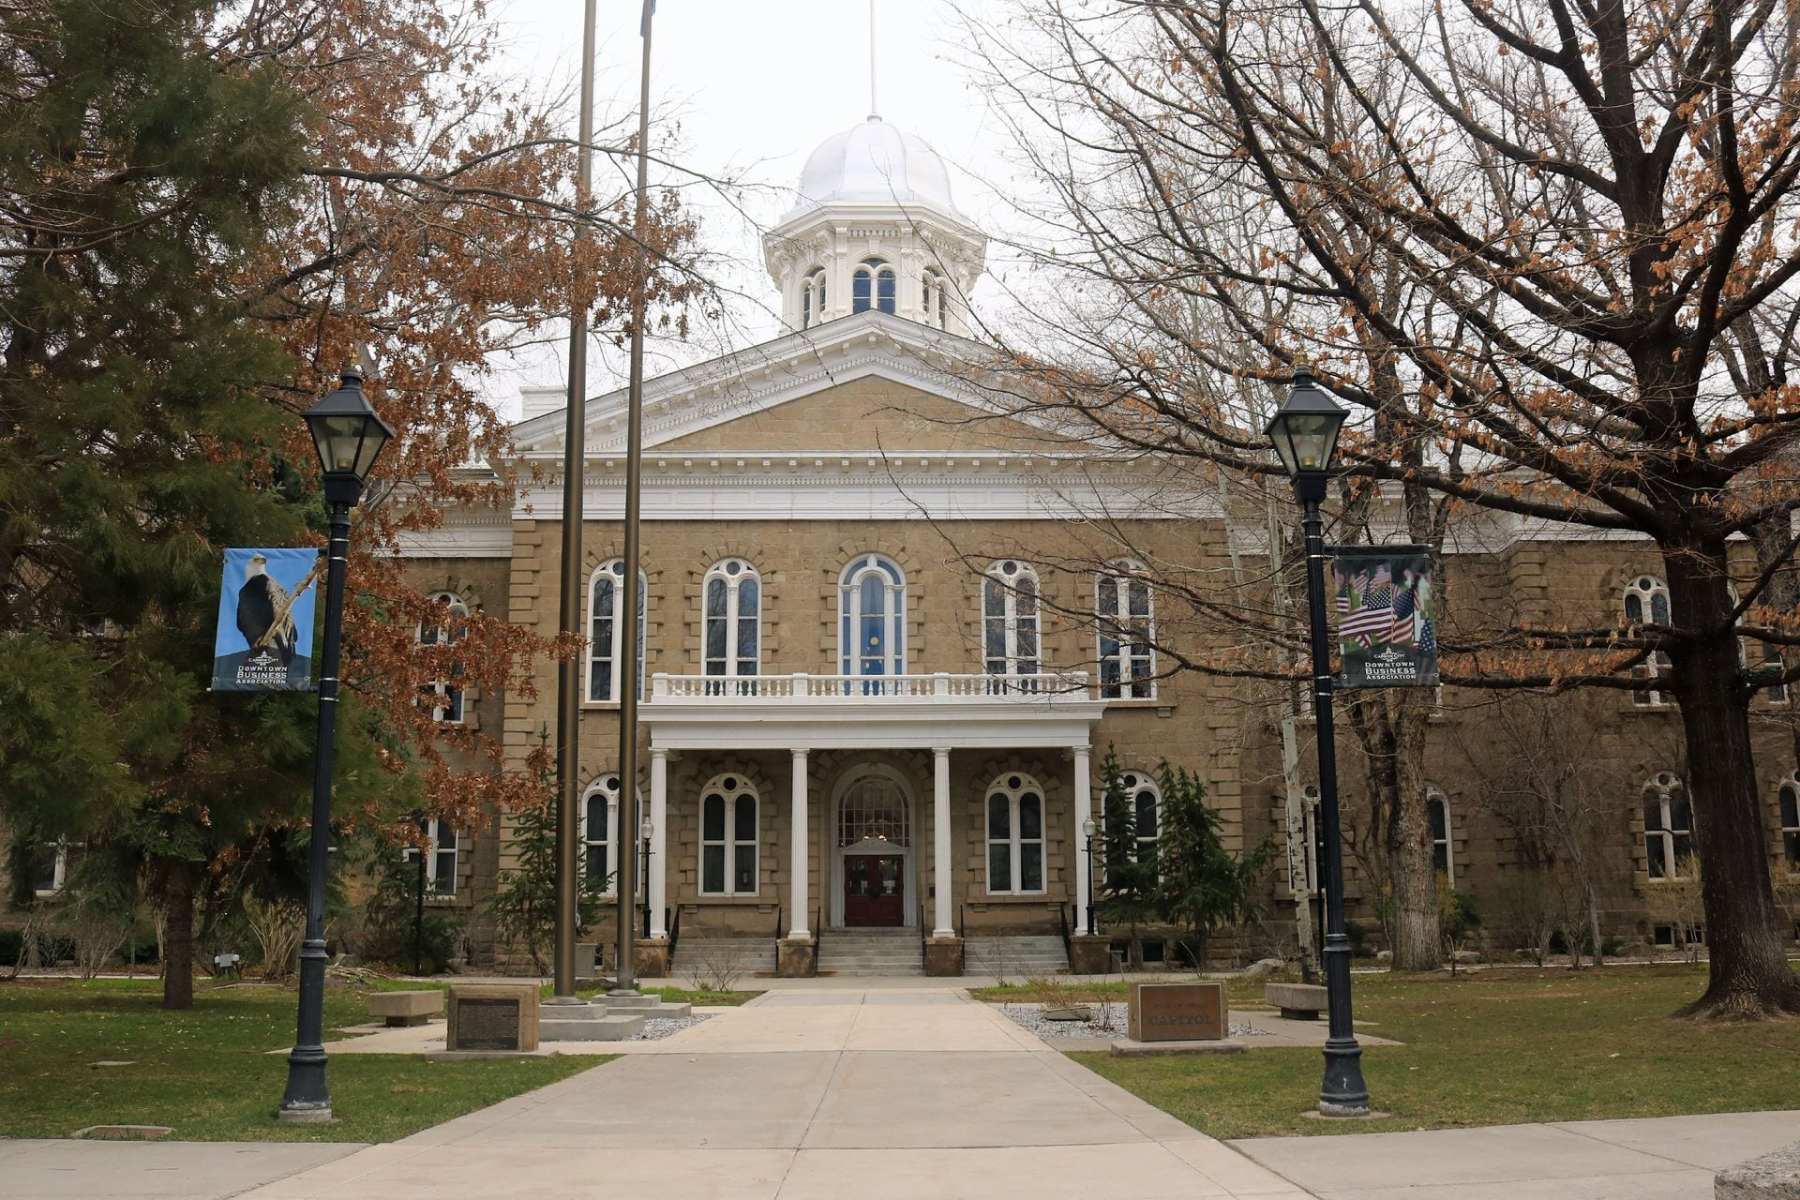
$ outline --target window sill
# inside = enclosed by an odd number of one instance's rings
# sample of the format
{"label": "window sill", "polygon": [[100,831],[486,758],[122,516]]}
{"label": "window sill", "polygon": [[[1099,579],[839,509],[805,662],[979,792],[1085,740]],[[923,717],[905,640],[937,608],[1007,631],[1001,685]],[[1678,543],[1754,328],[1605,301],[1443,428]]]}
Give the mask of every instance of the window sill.
{"label": "window sill", "polygon": [[1173,710],[1175,706],[1173,702],[1165,699],[1152,697],[1153,698],[1103,699],[1102,703],[1109,709],[1115,708],[1128,709],[1166,709]]}
{"label": "window sill", "polygon": [[971,907],[979,908],[985,905],[1016,905],[1043,904],[1056,899],[1047,890],[1043,892],[986,894],[978,901],[970,901]]}
{"label": "window sill", "polygon": [[765,906],[772,907],[775,903],[774,898],[765,898],[757,894],[712,894],[700,893],[692,903],[710,905]]}

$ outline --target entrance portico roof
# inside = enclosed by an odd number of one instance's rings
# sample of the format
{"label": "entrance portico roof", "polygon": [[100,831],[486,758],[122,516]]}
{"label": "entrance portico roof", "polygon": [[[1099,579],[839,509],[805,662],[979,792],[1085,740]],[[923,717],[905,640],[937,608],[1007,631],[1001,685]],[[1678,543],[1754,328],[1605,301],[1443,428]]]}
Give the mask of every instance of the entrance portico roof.
{"label": "entrance portico roof", "polygon": [[798,674],[739,678],[658,674],[653,677],[650,697],[639,711],[653,749],[996,748],[1065,748],[1089,745],[1092,725],[1102,717],[1106,702],[1094,698],[1084,673],[1007,676],[943,673],[868,677]]}

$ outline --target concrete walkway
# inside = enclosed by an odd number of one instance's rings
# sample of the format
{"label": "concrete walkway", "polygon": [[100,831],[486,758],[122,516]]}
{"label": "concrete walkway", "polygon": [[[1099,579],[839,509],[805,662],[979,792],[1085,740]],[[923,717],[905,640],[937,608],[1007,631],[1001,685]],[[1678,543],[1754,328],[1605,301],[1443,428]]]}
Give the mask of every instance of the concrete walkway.
{"label": "concrete walkway", "polygon": [[833,990],[774,992],[640,1053],[392,1144],[377,1146],[247,1193],[256,1200],[316,1200],[655,1196],[660,1200],[761,1200],[975,1198],[982,1200],[1191,1200],[1222,1197],[1304,1200],[1306,1192],[1085,1070],[959,990]]}

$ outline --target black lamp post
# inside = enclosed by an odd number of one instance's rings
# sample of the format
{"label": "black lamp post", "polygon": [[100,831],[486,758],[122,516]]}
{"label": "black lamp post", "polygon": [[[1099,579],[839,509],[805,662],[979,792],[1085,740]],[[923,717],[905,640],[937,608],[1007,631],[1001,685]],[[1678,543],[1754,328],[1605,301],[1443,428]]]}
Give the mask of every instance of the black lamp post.
{"label": "black lamp post", "polygon": [[1307,574],[1323,846],[1325,854],[1325,933],[1323,955],[1328,996],[1329,1027],[1324,1052],[1324,1071],[1318,1108],[1326,1116],[1358,1116],[1369,1112],[1369,1097],[1360,1066],[1360,1049],[1353,1030],[1349,944],[1345,932],[1341,828],[1336,775],[1332,701],[1333,691],[1324,592],[1324,550],[1320,510],[1339,433],[1347,415],[1315,381],[1304,363],[1297,364],[1288,398],[1266,427],[1302,507]]}
{"label": "black lamp post", "polygon": [[648,938],[650,933],[651,916],[650,893],[648,882],[650,875],[650,863],[652,851],[651,840],[654,829],[651,819],[646,815],[641,822],[639,828],[642,851],[643,868],[641,878],[641,885],[643,889],[643,936]]}
{"label": "black lamp post", "polygon": [[1091,937],[1097,935],[1095,906],[1096,897],[1093,885],[1094,877],[1094,856],[1097,827],[1096,822],[1091,816],[1084,820],[1082,828],[1087,848],[1088,901],[1087,910],[1087,934]]}
{"label": "black lamp post", "polygon": [[334,760],[342,613],[351,508],[358,503],[370,471],[393,431],[376,413],[363,393],[361,372],[353,368],[343,371],[339,388],[318,402],[304,415],[320,459],[329,517],[326,606],[322,649],[309,856],[309,885],[305,937],[299,957],[300,978],[297,1041],[289,1056],[288,1082],[278,1115],[282,1121],[309,1122],[328,1121],[332,1117],[322,1036],[324,978],[327,958],[323,928],[330,835],[330,791]]}

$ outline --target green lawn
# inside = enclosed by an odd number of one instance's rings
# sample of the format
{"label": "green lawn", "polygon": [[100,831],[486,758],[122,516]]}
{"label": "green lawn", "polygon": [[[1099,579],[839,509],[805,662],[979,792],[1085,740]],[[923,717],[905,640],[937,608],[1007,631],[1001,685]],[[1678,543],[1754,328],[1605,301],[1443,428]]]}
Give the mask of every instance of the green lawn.
{"label": "green lawn", "polygon": [[1322,1057],[1315,1049],[1257,1049],[1242,1055],[1122,1059],[1090,1052],[1071,1057],[1207,1134],[1223,1138],[1271,1135],[1353,1133],[1526,1122],[1800,1108],[1794,1065],[1800,1061],[1800,1021],[1747,1024],[1698,1024],[1668,1015],[1704,990],[1703,966],[1608,967],[1601,971],[1486,971],[1458,976],[1357,976],[1354,983],[1358,1029],[1407,1043],[1399,1047],[1364,1047],[1363,1066],[1373,1105],[1392,1117],[1375,1121],[1329,1122],[1301,1117],[1316,1104]]}
{"label": "green lawn", "polygon": [[[604,1055],[439,1062],[412,1056],[335,1054],[328,1067],[335,1119],[330,1125],[281,1125],[272,1118],[286,1082],[286,1057],[266,1052],[291,1045],[295,1032],[296,992],[258,984],[197,984],[193,1010],[167,1013],[159,1008],[160,988],[155,980],[103,980],[86,983],[19,980],[0,984],[0,1136],[64,1137],[87,1125],[120,1123],[168,1125],[183,1140],[389,1141],[610,1060]],[[333,986],[326,995],[326,1030],[369,1021],[361,992]],[[101,1060],[129,1061],[131,1066],[101,1068],[90,1065]]]}

